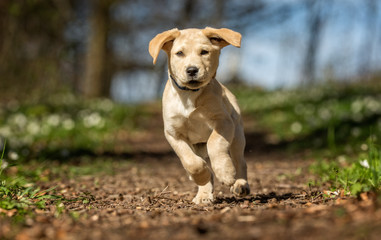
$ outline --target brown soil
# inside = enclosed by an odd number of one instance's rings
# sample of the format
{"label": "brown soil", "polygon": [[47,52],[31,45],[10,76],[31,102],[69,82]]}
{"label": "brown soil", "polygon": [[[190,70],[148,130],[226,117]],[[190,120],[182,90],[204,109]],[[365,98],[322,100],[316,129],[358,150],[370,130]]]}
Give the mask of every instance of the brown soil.
{"label": "brown soil", "polygon": [[42,187],[58,185],[57,191],[69,199],[78,199],[72,202],[64,202],[65,210],[58,216],[57,202],[48,205],[46,210],[36,210],[35,217],[28,218],[23,225],[12,224],[8,218],[0,218],[0,237],[23,240],[34,239],[210,239],[378,239],[381,234],[381,210],[373,194],[364,194],[358,199],[342,196],[326,198],[321,193],[326,187],[309,188],[307,182],[315,177],[308,172],[308,165],[313,161],[300,154],[291,155],[279,150],[268,148],[259,141],[260,135],[254,134],[248,135],[248,147],[246,156],[248,165],[249,181],[252,193],[247,197],[238,200],[230,194],[227,187],[217,183],[215,189],[216,203],[212,205],[195,205],[191,201],[196,192],[196,185],[189,180],[179,161],[162,136],[161,131],[157,130],[154,137],[150,134],[135,136],[128,141],[131,148],[135,150],[128,160],[115,157],[115,174],[109,175],[82,176],[77,179],[66,179],[54,181]]}

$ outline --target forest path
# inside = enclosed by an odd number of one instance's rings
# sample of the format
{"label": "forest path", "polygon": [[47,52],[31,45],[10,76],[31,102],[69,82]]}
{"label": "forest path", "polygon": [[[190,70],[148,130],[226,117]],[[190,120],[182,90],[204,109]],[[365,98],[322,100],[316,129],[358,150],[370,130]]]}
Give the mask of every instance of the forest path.
{"label": "forest path", "polygon": [[310,189],[307,183],[314,178],[307,170],[312,161],[304,159],[302,155],[292,155],[277,151],[261,152],[255,151],[247,154],[248,170],[252,193],[245,198],[237,199],[230,194],[227,187],[217,183],[215,189],[216,203],[212,205],[195,205],[191,201],[196,192],[196,185],[190,181],[176,156],[170,152],[161,154],[138,154],[128,161],[113,158],[117,164],[112,175],[99,175],[81,176],[76,179],[62,179],[50,184],[58,186],[57,191],[61,192],[67,199],[81,199],[73,202],[64,202],[64,212],[58,217],[56,216],[58,205],[47,206],[47,210],[39,212],[36,217],[21,229],[15,239],[188,239],[331,239],[335,238],[350,239],[376,239],[381,233],[381,211],[370,197],[365,196],[361,201],[345,197],[325,198],[319,188]]}

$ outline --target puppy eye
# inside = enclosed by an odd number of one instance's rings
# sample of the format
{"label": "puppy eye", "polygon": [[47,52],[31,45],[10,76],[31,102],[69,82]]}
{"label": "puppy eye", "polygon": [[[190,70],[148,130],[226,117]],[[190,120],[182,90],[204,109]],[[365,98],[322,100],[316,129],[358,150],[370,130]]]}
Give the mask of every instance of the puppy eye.
{"label": "puppy eye", "polygon": [[200,54],[202,55],[206,55],[210,52],[206,50],[202,50]]}
{"label": "puppy eye", "polygon": [[184,56],[184,53],[181,51],[180,51],[175,54],[178,56]]}

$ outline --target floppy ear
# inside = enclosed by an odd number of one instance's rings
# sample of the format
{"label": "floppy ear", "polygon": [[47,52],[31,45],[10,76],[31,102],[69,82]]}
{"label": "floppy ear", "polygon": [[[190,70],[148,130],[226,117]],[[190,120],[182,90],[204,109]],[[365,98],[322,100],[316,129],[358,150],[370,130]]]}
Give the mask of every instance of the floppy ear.
{"label": "floppy ear", "polygon": [[208,37],[213,44],[220,46],[220,48],[222,48],[229,45],[232,45],[239,48],[241,45],[241,34],[232,30],[225,28],[218,29],[207,27],[206,28],[202,30],[203,34]]}
{"label": "floppy ear", "polygon": [[[150,41],[149,46],[149,52],[153,59],[153,64],[155,64],[158,56],[161,49],[163,49],[164,45],[169,42],[173,40],[177,37],[178,37],[180,33],[178,29],[176,28],[169,30],[164,32],[157,35]],[[168,49],[164,49],[167,53],[168,53]]]}

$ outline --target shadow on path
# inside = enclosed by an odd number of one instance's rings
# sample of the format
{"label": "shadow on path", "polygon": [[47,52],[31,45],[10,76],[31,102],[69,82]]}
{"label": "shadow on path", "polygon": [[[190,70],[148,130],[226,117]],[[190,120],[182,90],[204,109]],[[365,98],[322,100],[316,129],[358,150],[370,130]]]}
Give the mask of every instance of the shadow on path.
{"label": "shadow on path", "polygon": [[243,198],[229,197],[217,197],[215,201],[215,203],[229,203],[227,204],[236,203],[242,203],[246,201],[252,202],[257,201],[261,203],[268,203],[270,200],[275,199],[278,201],[292,199],[298,199],[300,198],[300,194],[289,193],[281,194],[279,195],[274,192],[270,192],[272,193],[265,194],[261,194],[253,196],[248,196]]}

